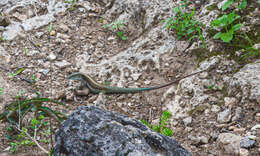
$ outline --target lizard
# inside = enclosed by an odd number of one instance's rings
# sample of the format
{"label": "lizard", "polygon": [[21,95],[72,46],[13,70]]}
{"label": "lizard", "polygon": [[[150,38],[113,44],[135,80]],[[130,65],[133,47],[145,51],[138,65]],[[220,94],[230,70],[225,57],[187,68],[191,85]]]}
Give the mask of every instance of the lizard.
{"label": "lizard", "polygon": [[84,75],[83,73],[77,72],[72,74],[67,77],[70,80],[76,80],[82,83],[83,90],[77,91],[76,92],[77,95],[88,95],[89,93],[90,92],[94,94],[98,94],[101,92],[105,94],[116,94],[133,93],[137,93],[139,92],[153,90],[163,88],[171,85],[183,79],[206,71],[207,70],[204,70],[197,72],[178,78],[175,80],[165,84],[161,85],[143,88],[126,88],[111,86],[106,85],[99,83],[93,79],[90,75]]}

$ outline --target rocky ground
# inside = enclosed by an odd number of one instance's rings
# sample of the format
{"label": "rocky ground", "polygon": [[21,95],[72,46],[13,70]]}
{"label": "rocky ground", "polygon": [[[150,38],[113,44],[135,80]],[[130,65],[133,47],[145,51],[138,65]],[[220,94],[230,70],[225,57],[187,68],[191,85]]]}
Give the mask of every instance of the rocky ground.
{"label": "rocky ground", "polygon": [[[22,94],[28,98],[35,97],[38,91],[42,96],[58,100],[66,104],[69,108],[53,105],[52,109],[58,109],[70,115],[76,107],[84,105],[94,105],[139,119],[145,119],[153,123],[158,123],[162,110],[169,110],[173,115],[169,126],[173,129],[175,139],[185,148],[195,155],[260,155],[260,65],[258,58],[252,59],[250,63],[242,64],[224,54],[216,55],[218,51],[227,50],[223,43],[206,38],[207,51],[209,55],[205,58],[197,57],[207,53],[201,47],[201,42],[190,43],[184,40],[177,40],[173,33],[163,28],[162,20],[172,16],[172,7],[180,3],[167,0],[137,1],[125,0],[80,1],[76,3],[66,3],[61,0],[40,1],[36,0],[0,1],[0,9],[2,13],[0,24],[0,28],[2,39],[0,43],[0,87],[2,91],[0,102],[1,109],[17,95]],[[151,86],[163,84],[182,76],[205,69],[209,70],[198,75],[187,78],[172,86],[157,90],[135,94],[117,95],[98,95],[78,96],[73,93],[78,84],[66,79],[69,74],[79,71],[90,75],[100,82],[108,81],[111,85],[123,87],[134,87]],[[199,1],[193,5],[198,7],[197,17],[206,25],[206,31],[211,20],[220,13],[216,10],[206,10],[207,7],[218,3],[213,0],[208,2]],[[103,25],[123,20],[122,29],[127,39],[122,41],[113,30],[105,29]],[[6,123],[1,123],[0,141],[0,152],[10,149],[10,144],[6,137]],[[249,7],[253,15],[249,21],[253,24],[260,22],[256,3],[250,3]],[[16,152],[25,155],[31,155],[31,150],[41,153],[37,146],[20,149]],[[23,72],[13,78],[10,74],[15,72],[24,67]],[[33,85],[24,80],[33,80],[35,76],[36,81]],[[49,144],[42,145],[48,149]],[[259,46],[259,39],[255,46]]]}

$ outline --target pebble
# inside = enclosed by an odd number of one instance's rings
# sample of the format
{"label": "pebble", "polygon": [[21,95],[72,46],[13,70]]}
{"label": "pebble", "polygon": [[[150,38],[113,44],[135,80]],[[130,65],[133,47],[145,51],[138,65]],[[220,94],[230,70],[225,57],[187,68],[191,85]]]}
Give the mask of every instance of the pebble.
{"label": "pebble", "polygon": [[63,60],[61,61],[55,62],[55,65],[60,68],[63,69],[61,68],[65,68],[71,65],[72,64],[66,61],[67,60]]}
{"label": "pebble", "polygon": [[235,111],[235,115],[232,117],[232,121],[237,121],[241,118],[242,114],[242,108],[241,107],[237,107]]}
{"label": "pebble", "polygon": [[227,109],[223,111],[219,113],[218,112],[217,121],[220,123],[226,123],[230,121],[231,117],[231,113],[230,109]]}
{"label": "pebble", "polygon": [[242,138],[241,136],[230,133],[222,133],[220,134],[219,135],[217,141],[218,149],[216,150],[220,151],[219,155],[229,154],[230,155],[239,155],[240,151],[240,142]]}
{"label": "pebble", "polygon": [[29,56],[33,56],[39,53],[37,50],[31,50],[27,52],[26,55]]}
{"label": "pebble", "polygon": [[254,126],[250,129],[253,131],[257,130],[255,129],[260,129],[260,124]]}
{"label": "pebble", "polygon": [[185,126],[188,126],[192,121],[192,117],[188,117],[184,119],[183,118],[183,122]]}
{"label": "pebble", "polygon": [[51,37],[52,36],[56,35],[55,29],[54,31],[53,29],[50,33]]}
{"label": "pebble", "polygon": [[50,53],[47,57],[47,60],[52,61],[56,59],[57,58],[55,54],[54,53]]}
{"label": "pebble", "polygon": [[240,142],[240,147],[242,148],[246,148],[247,149],[251,148],[255,145],[255,141],[248,138],[249,137],[244,137]]}
{"label": "pebble", "polygon": [[241,148],[240,151],[240,156],[249,156],[249,151],[247,149]]}
{"label": "pebble", "polygon": [[233,108],[233,107],[237,102],[236,98],[232,97],[226,97],[224,98],[225,106],[228,106],[229,108]]}
{"label": "pebble", "polygon": [[69,27],[66,25],[62,23],[59,25],[59,28],[65,33],[69,31]]}
{"label": "pebble", "polygon": [[217,105],[212,105],[211,110],[213,112],[219,112],[221,108]]}

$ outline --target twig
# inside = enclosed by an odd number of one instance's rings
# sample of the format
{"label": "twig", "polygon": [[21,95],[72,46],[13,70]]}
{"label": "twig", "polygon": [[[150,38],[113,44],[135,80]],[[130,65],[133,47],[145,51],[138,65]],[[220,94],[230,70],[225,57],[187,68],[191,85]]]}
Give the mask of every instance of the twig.
{"label": "twig", "polygon": [[37,140],[31,137],[30,134],[25,131],[22,131],[20,128],[16,127],[15,127],[18,131],[23,132],[25,135],[26,133],[26,136],[30,138],[43,152],[47,154],[50,153],[48,151],[39,144]]}
{"label": "twig", "polygon": [[42,53],[41,49],[31,40],[28,38],[29,42],[40,52]]}
{"label": "twig", "polygon": [[[32,84],[32,81],[29,80],[21,77],[18,75],[13,76],[18,78],[19,78],[19,79],[31,84]],[[1,69],[6,72],[9,73],[10,71],[0,66],[0,70]]]}

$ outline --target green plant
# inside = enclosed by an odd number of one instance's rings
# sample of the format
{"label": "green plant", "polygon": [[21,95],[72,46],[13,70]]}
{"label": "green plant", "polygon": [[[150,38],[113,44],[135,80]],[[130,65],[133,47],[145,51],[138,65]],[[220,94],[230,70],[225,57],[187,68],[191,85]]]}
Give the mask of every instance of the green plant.
{"label": "green plant", "polygon": [[[0,114],[0,120],[7,121],[9,124],[7,130],[12,133],[16,131],[15,135],[7,135],[8,140],[15,140],[10,142],[11,150],[14,153],[18,147],[25,146],[32,146],[36,145],[43,151],[47,154],[50,153],[42,147],[39,143],[40,142],[48,143],[49,141],[45,139],[37,139],[37,133],[48,138],[51,133],[50,128],[43,128],[51,125],[47,122],[46,117],[51,117],[55,118],[59,123],[65,119],[66,119],[66,115],[58,111],[55,111],[48,107],[42,105],[46,102],[49,102],[64,105],[61,103],[48,98],[41,98],[39,94],[38,97],[29,99],[22,97],[23,92],[20,91],[16,97],[15,96],[15,101],[5,106],[3,113]],[[29,124],[23,124],[23,120],[27,114],[31,113],[30,112],[34,114],[34,116],[31,120]]]}
{"label": "green plant", "polygon": [[163,111],[161,118],[160,123],[157,125],[152,126],[150,123],[144,120],[141,120],[141,122],[145,125],[146,125],[155,131],[164,135],[169,136],[171,137],[173,134],[173,133],[172,129],[167,127],[169,120],[170,117],[172,116],[170,112],[166,111]]}
{"label": "green plant", "polygon": [[22,68],[18,69],[14,74],[13,72],[8,75],[12,78],[16,76],[17,75],[18,75],[24,71],[24,68]]}
{"label": "green plant", "polygon": [[193,8],[192,12],[184,12],[184,8],[186,7],[186,1],[181,1],[182,5],[180,6],[174,7],[173,12],[174,10],[175,15],[176,16],[174,16],[162,21],[164,24],[165,22],[164,28],[168,28],[167,29],[176,31],[178,39],[184,38],[188,38],[189,41],[195,38],[199,38],[203,43],[205,48],[205,42],[204,44],[205,38],[204,40],[203,34],[201,28],[203,26],[200,22],[196,21],[194,17],[196,8]]}
{"label": "green plant", "polygon": [[67,3],[71,5],[69,8],[69,11],[71,11],[75,10],[75,7],[77,0],[69,0],[71,1],[68,0],[63,2]]}
{"label": "green plant", "polygon": [[48,143],[49,141],[50,140],[42,139],[37,139],[37,137],[39,138],[37,134],[39,131],[41,136],[45,135],[46,138],[50,138],[51,133],[50,132],[50,126],[49,122],[47,122],[45,117],[42,115],[41,115],[36,118],[36,117],[33,118],[29,124],[25,128],[24,126],[21,128],[18,127],[13,125],[12,127],[8,129],[11,133],[13,129],[18,130],[18,134],[14,135],[12,135],[12,140],[10,143],[11,147],[10,151],[13,153],[18,149],[16,148],[27,146],[32,146],[36,145],[47,154],[49,153],[48,151],[41,146],[40,146],[39,142]]}
{"label": "green plant", "polygon": [[220,38],[223,42],[230,43],[230,42],[233,38],[235,31],[239,31],[242,25],[243,24],[235,24],[234,26],[234,21],[240,18],[239,14],[238,16],[233,10],[233,12],[228,14],[224,14],[224,15],[211,22],[211,28],[215,28],[215,27],[219,28],[224,29],[225,32],[219,32],[216,34],[215,34],[213,38],[215,39],[219,39]]}
{"label": "green plant", "polygon": [[27,48],[24,48],[24,54],[27,54]]}
{"label": "green plant", "polygon": [[119,20],[119,21],[114,22],[110,24],[105,24],[103,27],[106,29],[108,29],[116,33],[118,37],[122,40],[127,40],[127,37],[125,35],[123,30],[122,29],[124,25],[124,21],[123,20]]}
{"label": "green plant", "polygon": [[232,4],[236,1],[238,1],[240,2],[239,5],[237,7],[238,9],[242,9],[246,8],[247,4],[247,0],[242,0],[241,3],[240,0],[227,0],[223,6],[222,7],[222,11],[224,11],[228,8],[229,8],[231,4]]}
{"label": "green plant", "polygon": [[2,95],[2,92],[3,88],[0,88],[0,95]]}
{"label": "green plant", "polygon": [[32,79],[31,77],[33,83],[34,82],[36,81],[36,78],[34,74],[32,74]]}
{"label": "green plant", "polygon": [[49,31],[50,33],[53,29],[53,23],[51,22],[49,26],[48,32]]}

